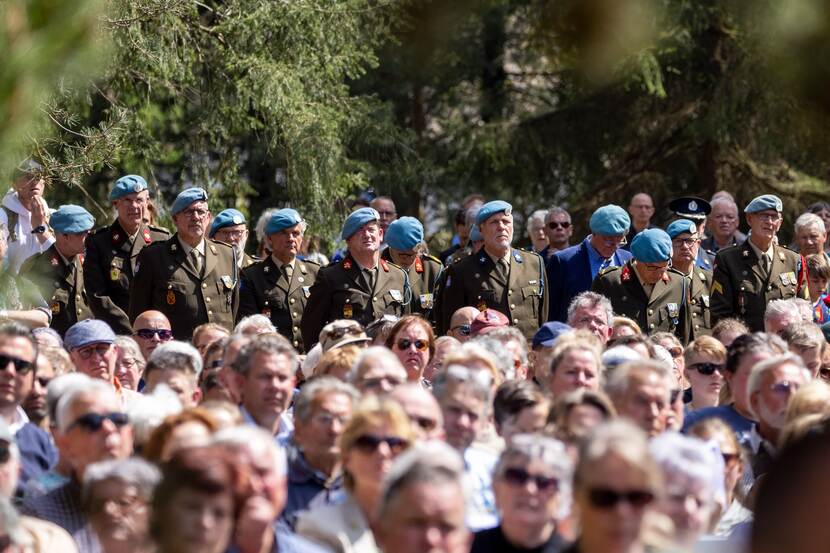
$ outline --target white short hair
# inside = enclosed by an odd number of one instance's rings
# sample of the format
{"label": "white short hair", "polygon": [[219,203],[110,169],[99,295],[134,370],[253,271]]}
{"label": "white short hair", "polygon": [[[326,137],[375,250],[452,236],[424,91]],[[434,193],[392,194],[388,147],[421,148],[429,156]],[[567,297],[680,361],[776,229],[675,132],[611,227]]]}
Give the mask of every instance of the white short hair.
{"label": "white short hair", "polygon": [[[763,380],[765,374],[785,364],[792,364],[799,368],[802,372],[802,377],[805,383],[811,381],[811,376],[809,372],[805,367],[802,360],[798,355],[789,352],[763,360],[752,367],[747,382],[747,395],[751,398],[754,393],[760,390]],[[757,420],[758,416],[754,411],[750,403],[749,408],[753,415]]]}
{"label": "white short hair", "polygon": [[195,376],[198,377],[202,370],[203,366],[201,355],[197,349],[189,343],[173,340],[159,345],[150,355],[145,370],[145,374],[158,369],[164,370],[183,369]]}
{"label": "white short hair", "polygon": [[274,437],[261,428],[251,425],[241,425],[222,429],[213,435],[212,442],[217,445],[246,449],[254,459],[263,459],[269,452],[274,462],[274,470],[279,475],[284,477],[287,473],[287,461],[284,449],[275,443]]}
{"label": "white short hair", "polygon": [[665,482],[684,484],[687,492],[694,488],[702,488],[706,493],[707,506],[712,509],[716,503],[725,501],[724,462],[718,446],[714,446],[718,454],[706,443],[699,439],[685,436],[675,432],[665,432],[651,440],[649,445],[652,456],[663,471]]}
{"label": "white short hair", "polygon": [[129,419],[134,428],[134,443],[139,447],[145,445],[153,431],[169,416],[179,413],[184,409],[177,394],[163,382],[156,387],[151,394],[143,394],[132,400],[129,405],[128,412]]}
{"label": "white short hair", "polygon": [[119,402],[112,384],[96,379],[87,379],[87,382],[79,381],[69,386],[64,392],[58,402],[56,411],[57,427],[60,432],[65,432],[69,426],[73,421],[69,420],[70,412],[76,400],[83,397],[94,396],[101,398],[111,399],[114,404],[118,404]]}
{"label": "white short hair", "polygon": [[352,368],[349,373],[348,378],[350,384],[357,385],[372,362],[379,362],[386,368],[399,372],[403,379],[406,380],[406,370],[401,363],[398,357],[389,349],[383,346],[370,346],[360,352],[355,361]]}
{"label": "white short hair", "polygon": [[795,233],[797,233],[804,228],[815,227],[822,233],[826,233],[826,228],[823,219],[816,214],[807,212],[800,215],[796,220],[794,224]]}
{"label": "white short hair", "polygon": [[245,317],[238,322],[234,329],[233,334],[241,334],[245,335],[247,332],[254,331],[258,334],[261,329],[267,332],[278,332],[269,318],[261,314],[254,314]]}
{"label": "white short hair", "polygon": [[764,320],[770,320],[776,317],[785,317],[790,320],[791,323],[796,323],[802,321],[802,314],[798,304],[788,299],[778,299],[768,302],[764,315]]}

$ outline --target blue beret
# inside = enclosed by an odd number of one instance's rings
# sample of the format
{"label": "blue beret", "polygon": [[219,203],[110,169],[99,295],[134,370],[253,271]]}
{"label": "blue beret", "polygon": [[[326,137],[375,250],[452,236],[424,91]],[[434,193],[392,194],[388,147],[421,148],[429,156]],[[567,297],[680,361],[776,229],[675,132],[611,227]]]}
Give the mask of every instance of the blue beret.
{"label": "blue beret", "polygon": [[504,201],[498,200],[494,201],[491,201],[482,205],[476,216],[475,224],[479,225],[483,223],[492,216],[502,212],[506,213],[508,215],[512,215],[512,205]]}
{"label": "blue beret", "polygon": [[470,236],[470,240],[474,242],[483,240],[483,238],[481,234],[480,229],[478,225],[474,225],[472,228]]}
{"label": "blue beret", "polygon": [[636,235],[632,241],[630,250],[634,258],[639,261],[646,263],[655,263],[667,261],[672,257],[672,244],[671,239],[667,233],[660,229],[653,228],[643,230]]}
{"label": "blue beret", "polygon": [[86,319],[71,326],[67,331],[64,338],[64,345],[67,350],[70,351],[92,344],[99,343],[114,343],[116,336],[113,330],[106,322],[96,319]]}
{"label": "blue beret", "polygon": [[559,336],[574,329],[570,326],[560,321],[550,321],[542,325],[533,336],[532,341],[532,347],[551,347]]}
{"label": "blue beret", "polygon": [[283,208],[274,213],[269,220],[264,230],[264,234],[267,236],[281,231],[285,229],[290,228],[304,221],[296,210],[289,208]]}
{"label": "blue beret", "polygon": [[630,226],[630,219],[628,213],[622,208],[616,205],[610,204],[601,207],[594,211],[590,218],[589,225],[592,233],[603,236],[617,236],[626,234]]}
{"label": "blue beret", "polygon": [[669,204],[669,209],[679,216],[687,219],[698,220],[703,220],[711,211],[711,204],[702,198],[696,197],[682,197],[672,200]]}
{"label": "blue beret", "polygon": [[225,227],[243,224],[246,222],[244,215],[240,211],[230,208],[222,211],[213,220],[209,233],[209,237],[213,238],[217,231]]}
{"label": "blue beret", "polygon": [[687,219],[678,219],[669,224],[666,228],[667,233],[672,240],[682,233],[688,233],[693,235],[697,233],[698,229],[696,224],[694,221]]}
{"label": "blue beret", "polygon": [[138,175],[126,175],[118,179],[113,186],[109,195],[109,200],[117,200],[131,193],[137,193],[149,189],[146,180],[142,177]]}
{"label": "blue beret", "polygon": [[380,215],[376,210],[370,207],[364,207],[353,211],[347,218],[343,226],[341,234],[342,239],[346,240],[366,224],[375,221],[380,221]]}
{"label": "blue beret", "polygon": [[208,197],[207,193],[202,187],[194,187],[183,190],[176,198],[171,207],[171,215],[175,215],[182,211],[195,202],[200,201],[207,201]]}
{"label": "blue beret", "polygon": [[423,241],[424,235],[423,227],[421,223],[418,219],[411,217],[401,217],[391,223],[387,229],[385,236],[386,243],[395,250],[404,251],[410,251]]}
{"label": "blue beret", "polygon": [[82,207],[75,205],[63,205],[50,216],[49,224],[55,232],[63,234],[78,234],[90,230],[94,226],[95,221],[92,215]]}
{"label": "blue beret", "polygon": [[783,205],[781,199],[774,195],[766,194],[757,197],[750,202],[744,209],[745,213],[756,213],[761,211],[773,209],[780,213],[783,209]]}

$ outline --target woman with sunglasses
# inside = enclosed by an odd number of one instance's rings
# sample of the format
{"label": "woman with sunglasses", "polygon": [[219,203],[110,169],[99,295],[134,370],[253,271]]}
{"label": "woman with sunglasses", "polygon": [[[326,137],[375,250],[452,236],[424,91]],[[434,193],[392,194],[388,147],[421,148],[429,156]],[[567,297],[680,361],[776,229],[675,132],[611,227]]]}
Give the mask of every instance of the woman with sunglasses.
{"label": "woman with sunglasses", "polygon": [[424,371],[435,351],[435,340],[433,331],[430,323],[418,315],[408,315],[401,318],[392,329],[385,345],[397,355],[407,372],[407,380],[411,382],[422,382]]}
{"label": "woman with sunglasses", "polygon": [[565,549],[567,544],[557,532],[557,521],[567,512],[570,502],[570,483],[573,467],[564,445],[560,441],[533,434],[518,434],[513,436],[506,448],[502,453],[494,471],[493,487],[495,498],[501,517],[501,523],[497,527],[476,532],[470,553],[536,552],[557,553]]}
{"label": "woman with sunglasses", "polygon": [[724,385],[724,379],[723,375],[726,358],[726,349],[721,342],[710,336],[702,336],[687,345],[684,352],[685,366],[684,374],[691,387],[691,401],[687,406],[687,412],[718,405],[721,392]]}
{"label": "woman with sunglasses", "polygon": [[415,438],[410,421],[399,405],[392,400],[383,400],[371,396],[358,407],[343,432],[341,439],[341,454],[346,492],[343,500],[338,504],[319,505],[301,513],[297,518],[295,529],[297,533],[324,546],[331,551],[345,553],[378,553],[378,548],[370,528],[381,497],[381,482],[389,471],[395,458],[412,444]]}

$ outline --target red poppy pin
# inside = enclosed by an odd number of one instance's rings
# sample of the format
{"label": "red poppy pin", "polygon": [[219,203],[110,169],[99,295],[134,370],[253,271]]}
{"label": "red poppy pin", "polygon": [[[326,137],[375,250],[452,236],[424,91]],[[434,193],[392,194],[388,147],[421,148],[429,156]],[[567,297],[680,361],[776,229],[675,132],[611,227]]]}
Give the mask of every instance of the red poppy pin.
{"label": "red poppy pin", "polygon": [[415,269],[417,273],[423,273],[424,270],[422,261],[420,257],[416,257],[415,262]]}
{"label": "red poppy pin", "polygon": [[149,229],[145,228],[143,232],[143,237],[146,244],[150,244],[151,242],[151,235]]}
{"label": "red poppy pin", "polygon": [[352,262],[350,258],[346,258],[343,262],[343,268],[347,270],[351,269],[352,267]]}
{"label": "red poppy pin", "polygon": [[627,264],[622,270],[621,275],[621,279],[622,281],[626,281],[630,280],[631,277],[630,272],[630,268]]}

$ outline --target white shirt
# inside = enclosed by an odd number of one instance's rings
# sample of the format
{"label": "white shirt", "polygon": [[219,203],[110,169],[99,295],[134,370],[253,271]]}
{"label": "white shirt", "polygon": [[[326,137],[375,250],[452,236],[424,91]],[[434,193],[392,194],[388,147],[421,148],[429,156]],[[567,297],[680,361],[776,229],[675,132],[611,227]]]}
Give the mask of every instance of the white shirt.
{"label": "white shirt", "polygon": [[[54,237],[50,237],[41,244],[35,235],[32,235],[31,214],[20,202],[17,193],[14,189],[10,189],[2,200],[2,204],[10,211],[18,214],[17,223],[14,229],[8,229],[10,237],[15,234],[17,240],[13,241],[9,240],[7,257],[8,267],[14,274],[18,273],[21,266],[28,258],[44,252],[50,248],[55,241]],[[8,216],[5,210],[0,209],[0,221],[8,227]]]}

